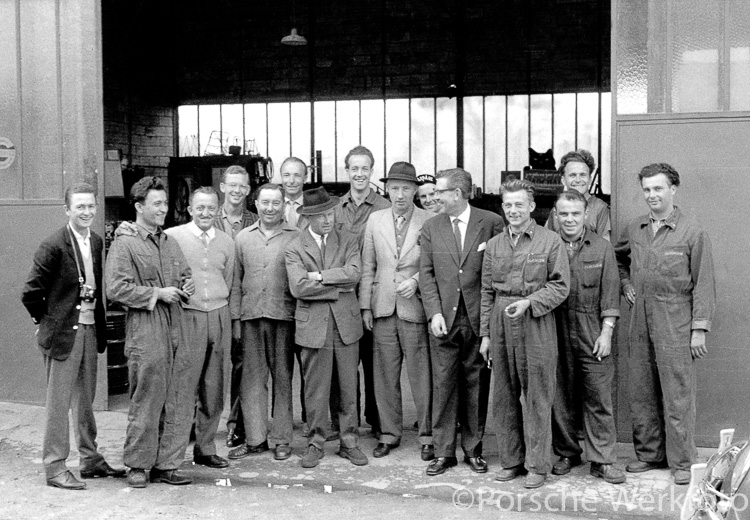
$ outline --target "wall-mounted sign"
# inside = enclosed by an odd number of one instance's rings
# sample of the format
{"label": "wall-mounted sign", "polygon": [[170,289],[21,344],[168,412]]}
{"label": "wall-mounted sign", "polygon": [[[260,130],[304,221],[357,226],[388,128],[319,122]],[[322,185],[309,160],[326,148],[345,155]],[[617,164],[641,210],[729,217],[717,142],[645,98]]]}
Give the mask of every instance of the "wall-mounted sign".
{"label": "wall-mounted sign", "polygon": [[6,169],[10,167],[13,163],[15,159],[16,154],[16,150],[14,145],[11,140],[5,137],[0,136],[0,170]]}

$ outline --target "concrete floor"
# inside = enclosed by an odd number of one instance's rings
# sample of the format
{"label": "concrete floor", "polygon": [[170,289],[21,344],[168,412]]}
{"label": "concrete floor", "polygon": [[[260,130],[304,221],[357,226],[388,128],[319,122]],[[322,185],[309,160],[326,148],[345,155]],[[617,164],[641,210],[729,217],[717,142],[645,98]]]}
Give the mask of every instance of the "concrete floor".
{"label": "concrete floor", "polygon": [[[45,486],[41,454],[44,407],[0,402],[0,518],[133,518],[327,518],[340,515],[359,518],[377,518],[402,514],[412,518],[505,518],[678,518],[686,486],[674,486],[668,469],[635,475],[629,474],[627,483],[613,486],[588,475],[588,465],[575,468],[567,477],[550,476],[545,486],[536,490],[524,490],[521,479],[508,483],[496,483],[493,478],[498,469],[496,436],[489,434],[485,437],[485,455],[491,470],[482,476],[474,473],[463,463],[438,477],[428,477],[425,473],[426,463],[420,460],[415,430],[407,428],[401,446],[385,458],[373,459],[371,453],[377,442],[365,427],[360,430],[360,445],[371,460],[369,466],[357,467],[337,456],[338,442],[328,442],[319,467],[307,471],[299,465],[305,444],[299,425],[295,424],[294,455],[286,461],[275,462],[270,452],[235,461],[226,470],[214,470],[192,464],[190,448],[182,470],[196,479],[194,485],[178,488],[156,483],[143,490],[129,489],[123,480],[90,480],[86,492],[63,491]],[[99,449],[111,464],[120,467],[127,415],[126,400],[121,398],[116,410],[97,413]],[[633,457],[632,445],[617,445],[618,464],[623,465]],[[216,440],[219,454],[226,457],[228,450],[223,444],[225,432],[223,425]],[[67,463],[75,475],[79,456],[73,449]],[[712,450],[702,450],[701,459],[707,458]]]}

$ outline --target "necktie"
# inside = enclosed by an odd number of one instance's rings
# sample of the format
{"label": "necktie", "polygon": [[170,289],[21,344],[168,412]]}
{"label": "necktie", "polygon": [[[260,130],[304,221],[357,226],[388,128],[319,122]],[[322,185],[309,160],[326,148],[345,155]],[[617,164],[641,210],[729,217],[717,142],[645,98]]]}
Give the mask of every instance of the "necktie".
{"label": "necktie", "polygon": [[453,230],[456,241],[457,249],[460,256],[462,253],[462,238],[461,231],[459,225],[460,220],[458,218],[454,218],[453,223]]}
{"label": "necktie", "polygon": [[207,232],[204,231],[201,236],[201,238],[203,242],[205,247],[208,248],[209,244],[209,238]]}
{"label": "necktie", "polygon": [[398,231],[401,231],[403,227],[405,221],[405,217],[403,216],[398,216],[396,222],[396,227]]}
{"label": "necktie", "polygon": [[293,201],[287,200],[286,203],[286,220],[289,225],[293,226],[297,226],[298,215],[295,209],[295,205]]}
{"label": "necktie", "polygon": [[321,258],[323,259],[323,263],[325,263],[326,240],[327,235],[322,235],[321,238],[320,246],[321,252]]}

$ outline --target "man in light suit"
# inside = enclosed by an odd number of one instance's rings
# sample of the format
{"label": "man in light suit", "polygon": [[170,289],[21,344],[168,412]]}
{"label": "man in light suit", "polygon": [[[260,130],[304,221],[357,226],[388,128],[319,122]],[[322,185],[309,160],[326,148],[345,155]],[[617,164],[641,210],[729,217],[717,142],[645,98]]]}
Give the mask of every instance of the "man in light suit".
{"label": "man in light suit", "polygon": [[367,222],[363,251],[363,272],[360,287],[360,304],[365,328],[373,331],[374,341],[373,357],[375,394],[381,429],[379,443],[372,453],[375,458],[383,457],[400,444],[403,424],[402,399],[400,381],[402,362],[405,356],[413,397],[417,411],[421,458],[426,461],[433,459],[431,404],[431,372],[426,318],[418,290],[420,250],[419,237],[422,225],[435,214],[415,207],[414,196],[419,183],[414,166],[406,162],[397,162],[392,165],[384,181],[392,204],[390,208],[374,212]]}
{"label": "man in light suit", "polygon": [[42,457],[48,486],[72,490],[86,489],[86,484],[77,480],[65,465],[70,450],[68,413],[72,407],[80,460],[81,478],[112,477],[124,478],[125,470],[111,468],[98,451],[96,441],[97,429],[92,406],[96,388],[98,353],[103,353],[106,347],[106,323],[102,297],[102,238],[90,230],[97,207],[94,188],[81,182],[67,189],[65,195],[65,210],[69,219],[68,224],[43,241],[34,257],[34,263],[22,293],[22,302],[29,312],[34,323],[38,325],[37,340],[42,353],[47,376],[46,417]]}
{"label": "man in light suit", "polygon": [[357,236],[334,228],[334,211],[339,202],[338,197],[331,197],[322,187],[303,192],[303,206],[297,209],[298,213],[310,217],[309,227],[290,243],[285,253],[285,259],[291,294],[297,299],[295,315],[295,342],[300,346],[305,383],[305,399],[309,429],[308,445],[302,460],[302,466],[308,468],[315,467],[324,454],[323,449],[326,438],[327,415],[334,367],[338,376],[340,404],[339,418],[340,430],[340,456],[349,459],[354,465],[365,465],[369,462],[358,446],[358,427],[356,401],[359,343],[363,330],[355,289],[361,277],[361,259]]}
{"label": "man in light suit", "polygon": [[460,418],[462,447],[465,461],[474,472],[483,473],[487,471],[487,465],[481,455],[481,440],[483,434],[479,414],[480,372],[484,364],[480,351],[479,330],[482,262],[487,241],[503,230],[503,220],[494,213],[470,207],[468,203],[472,184],[471,175],[463,169],[456,168],[437,172],[436,197],[441,210],[440,214],[429,220],[422,226],[419,287],[433,338],[431,344],[431,361],[433,381],[433,435],[436,457],[427,468],[427,474],[431,476],[442,474],[449,468],[456,465],[456,421]]}

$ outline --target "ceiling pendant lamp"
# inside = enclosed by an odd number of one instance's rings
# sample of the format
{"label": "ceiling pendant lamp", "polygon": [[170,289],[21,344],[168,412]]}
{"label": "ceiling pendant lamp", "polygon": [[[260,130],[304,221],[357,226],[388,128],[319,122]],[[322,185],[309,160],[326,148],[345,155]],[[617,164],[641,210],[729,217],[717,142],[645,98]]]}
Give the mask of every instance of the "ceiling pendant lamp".
{"label": "ceiling pendant lamp", "polygon": [[290,34],[282,38],[281,41],[282,44],[293,46],[300,46],[307,45],[307,39],[303,36],[299,35],[296,28],[292,28]]}

